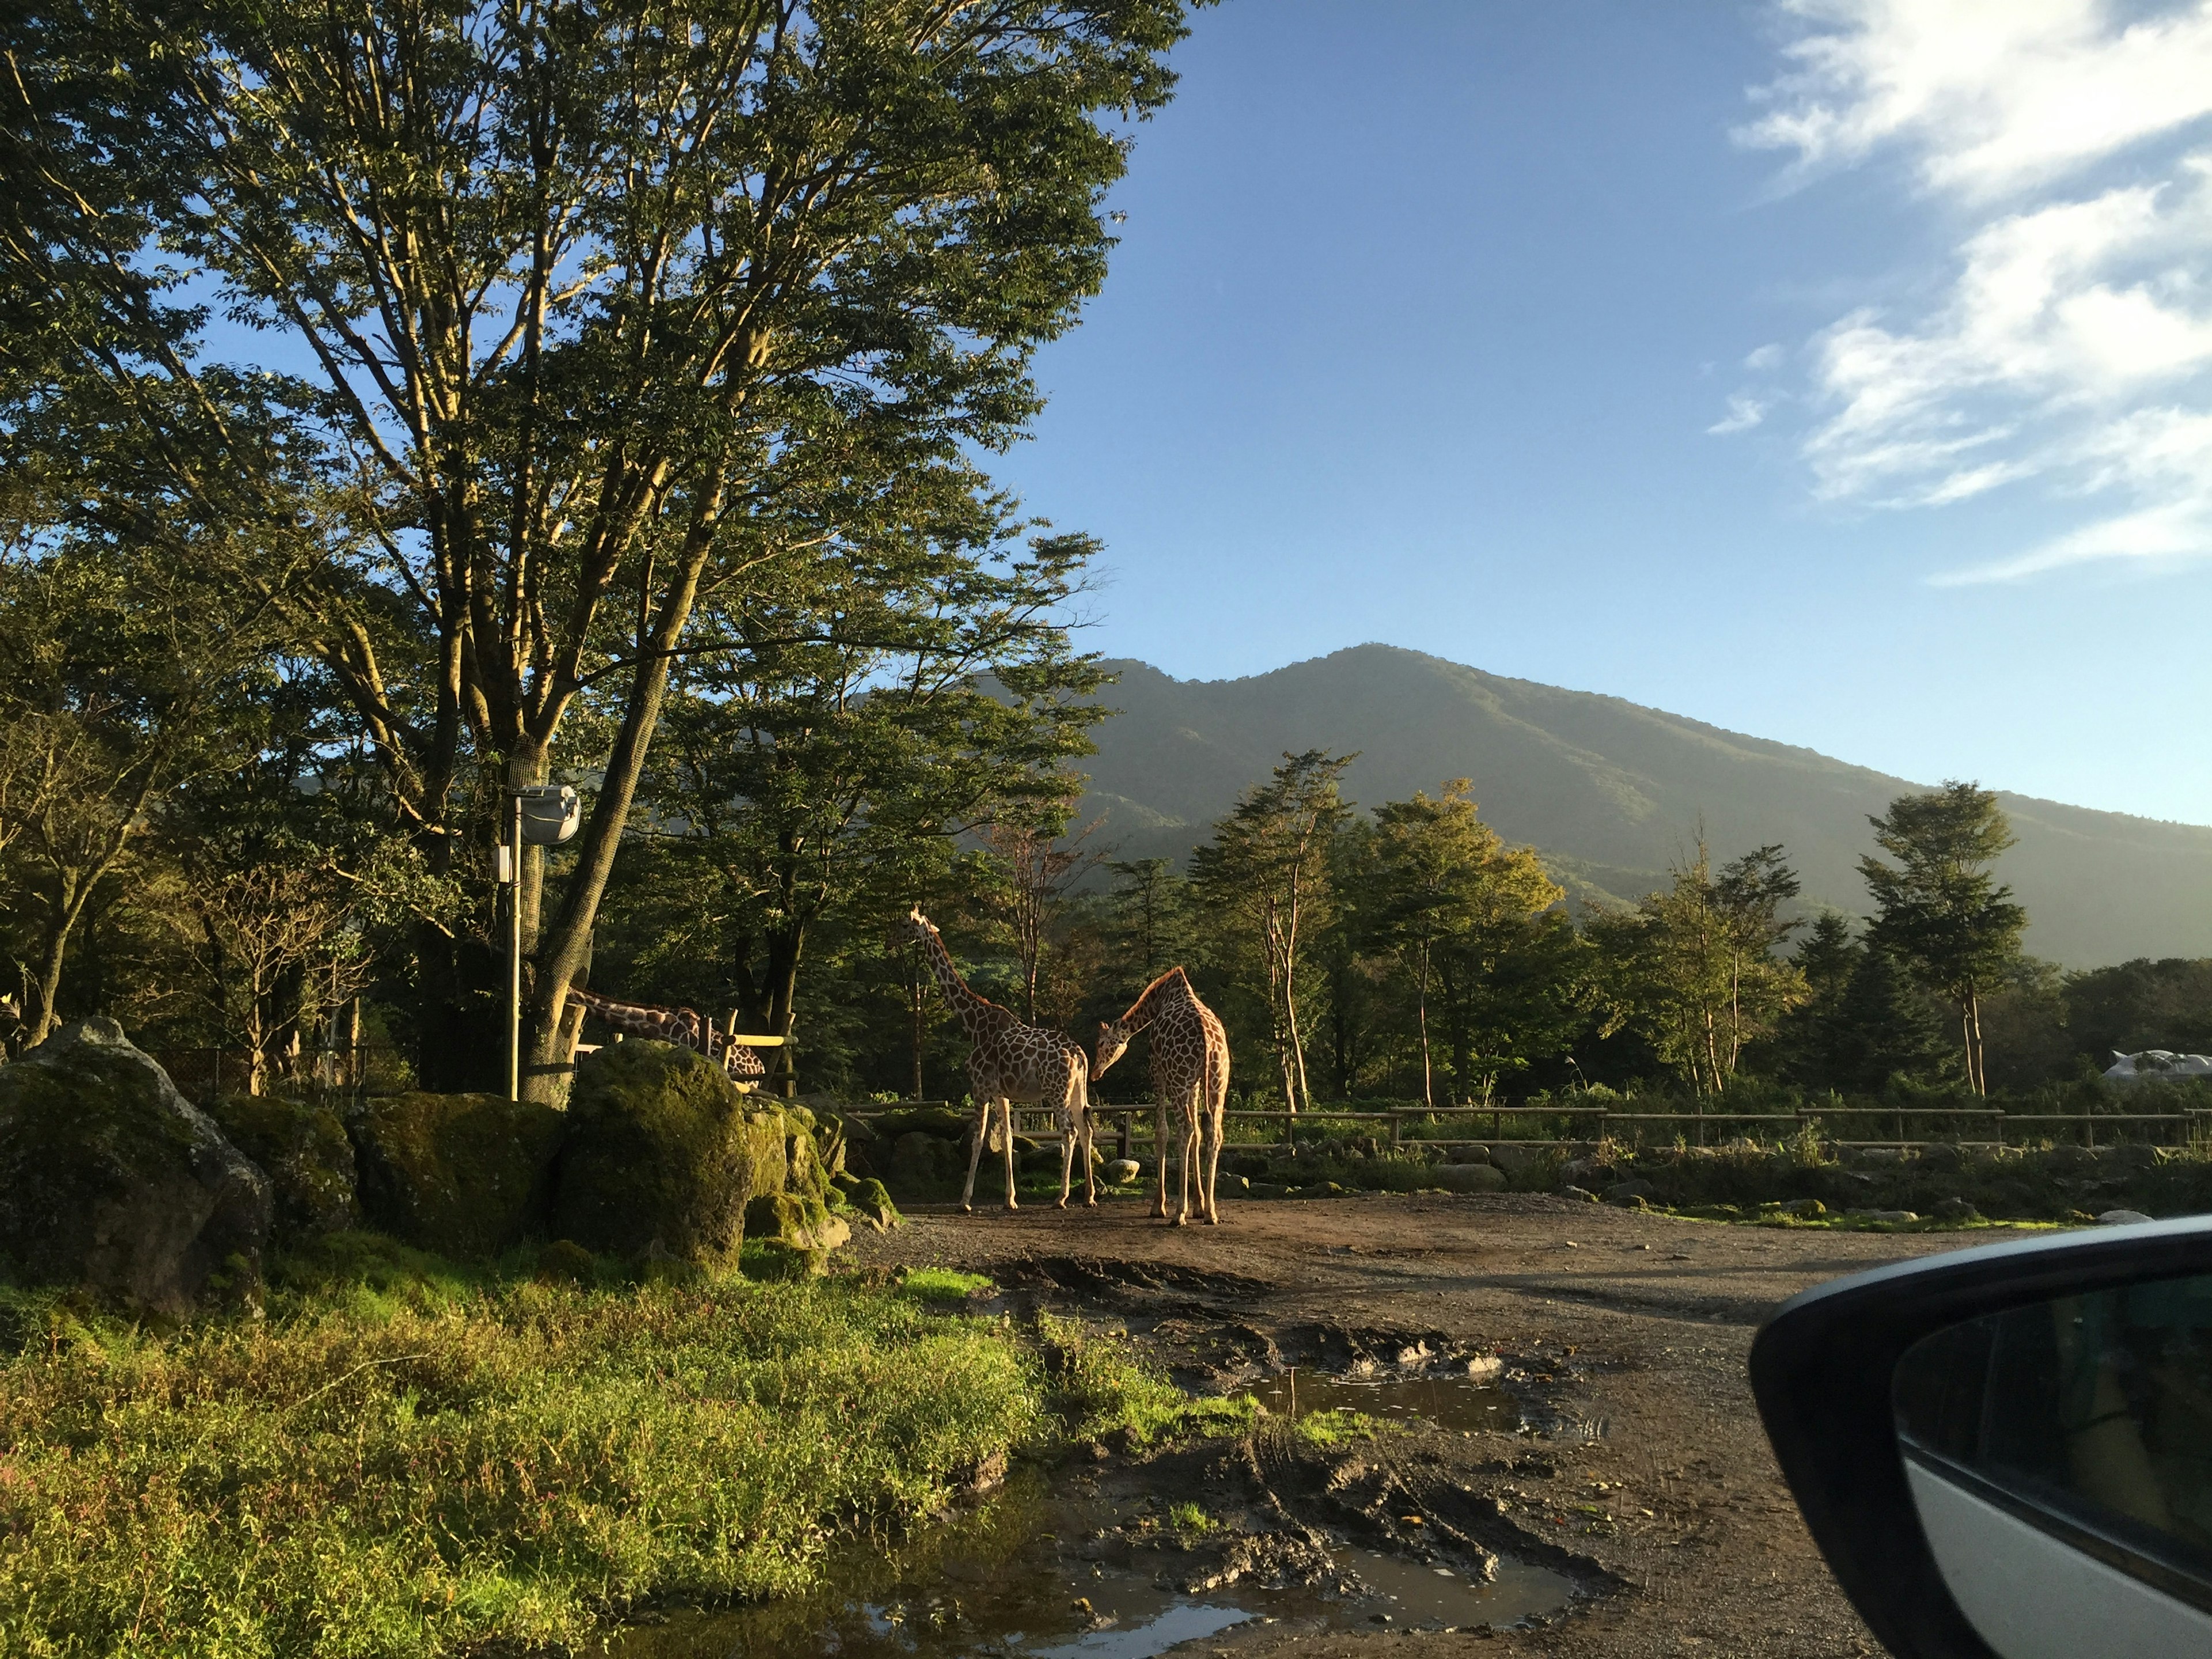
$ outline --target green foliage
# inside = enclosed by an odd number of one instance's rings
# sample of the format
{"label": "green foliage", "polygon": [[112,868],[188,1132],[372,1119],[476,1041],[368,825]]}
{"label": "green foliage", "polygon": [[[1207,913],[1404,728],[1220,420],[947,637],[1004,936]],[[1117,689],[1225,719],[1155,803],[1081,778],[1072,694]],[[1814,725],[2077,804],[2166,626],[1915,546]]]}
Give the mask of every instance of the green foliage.
{"label": "green foliage", "polygon": [[1340,793],[1339,779],[1355,756],[1330,757],[1319,749],[1285,756],[1268,781],[1243,791],[1232,811],[1215,825],[1213,837],[1192,854],[1192,879],[1201,901],[1233,939],[1249,971],[1255,967],[1265,985],[1270,1042],[1285,1101],[1294,1108],[1312,1106],[1300,1014],[1300,969],[1310,931],[1327,919],[1333,899],[1329,855],[1334,837],[1351,809]]}
{"label": "green foliage", "polygon": [[1592,917],[1589,930],[1600,949],[1612,1024],[1635,1026],[1649,1038],[1659,1055],[1700,1095],[1721,1093],[1735,1077],[1746,1051],[1807,994],[1797,967],[1774,957],[1774,949],[1796,924],[1782,917],[1782,908],[1800,889],[1778,845],[1762,847],[1713,872],[1709,850],[1701,836],[1692,857],[1676,867],[1670,889],[1645,896],[1635,911],[1601,913]]}
{"label": "green foliage", "polygon": [[[1017,439],[1041,405],[1030,362],[1101,286],[1111,244],[1102,203],[1129,153],[1125,130],[1170,96],[1165,56],[1185,32],[1182,0],[1080,9],[1016,0],[981,21],[913,0],[775,9],[653,3],[622,11],[365,5],[332,22],[223,1],[186,12],[47,7],[0,18],[0,50],[32,67],[9,82],[12,143],[0,158],[0,319],[12,343],[0,387],[11,505],[52,476],[70,489],[27,534],[40,549],[76,521],[161,572],[187,574],[276,632],[253,659],[310,684],[378,776],[380,805],[442,879],[493,819],[502,785],[587,776],[586,828],[551,873],[532,854],[520,883],[534,1060],[554,1064],[563,989],[586,965],[596,911],[639,795],[672,664],[700,697],[744,687],[753,714],[786,735],[880,695],[891,742],[919,652],[988,754],[1000,736],[969,675],[986,671],[1049,733],[1084,723],[1059,697],[1085,681],[1051,610],[1088,550],[1079,537],[1036,541],[976,461]],[[406,985],[441,1057],[493,987],[487,884],[468,927],[423,916],[421,972]],[[97,884],[147,799],[167,742],[132,742],[68,885]],[[286,374],[222,362],[204,335],[214,314],[279,340]],[[781,926],[804,910],[772,889],[724,890],[732,929]],[[132,614],[195,647],[213,637],[160,594]],[[784,783],[838,769],[801,755]]]}
{"label": "green foliage", "polygon": [[1370,947],[1393,951],[1412,983],[1422,1062],[1423,1099],[1435,1104],[1430,1012],[1432,988],[1442,988],[1452,1075],[1468,1085],[1478,1079],[1485,1099],[1501,1069],[1522,1066],[1558,1030],[1528,998],[1501,994],[1509,984],[1527,985],[1526,966],[1542,942],[1557,935],[1540,918],[1565,897],[1529,848],[1510,848],[1478,816],[1468,779],[1449,781],[1434,799],[1425,793],[1376,808],[1371,831],[1358,826],[1346,836],[1352,928]]}
{"label": "green foliage", "polygon": [[1307,1413],[1292,1420],[1288,1431],[1297,1438],[1314,1447],[1329,1450],[1376,1438],[1393,1426],[1366,1413],[1346,1407]]}
{"label": "green foliage", "polygon": [[1883,816],[1871,818],[1878,846],[1896,862],[1865,858],[1859,866],[1877,907],[1869,940],[1894,953],[1923,984],[1959,1003],[1962,1014],[1963,1054],[1968,1081],[1978,1092],[1986,1091],[1977,1004],[1979,994],[2016,957],[2027,913],[1990,875],[1990,866],[2015,840],[1993,793],[1952,781],[1934,793],[1898,797]]}
{"label": "green foliage", "polygon": [[986,1276],[942,1267],[924,1267],[907,1269],[896,1281],[901,1293],[927,1303],[961,1304],[993,1287],[993,1282]]}
{"label": "green foliage", "polygon": [[1249,1395],[1227,1399],[1185,1395],[1123,1335],[1099,1334],[1078,1320],[1041,1314],[1037,1327],[1054,1390],[1054,1405],[1067,1423],[1071,1437],[1097,1441],[1118,1432],[1139,1445],[1188,1434],[1223,1436],[1248,1432],[1257,1419],[1258,1407]]}
{"label": "green foliage", "polygon": [[28,1656],[90,1652],[218,1658],[306,1651],[434,1656],[501,1646],[586,1646],[622,1608],[644,1597],[777,1595],[809,1583],[833,1532],[860,1522],[909,1522],[939,1509],[975,1463],[1048,1432],[1035,1364],[1000,1327],[931,1317],[904,1298],[844,1286],[650,1285],[618,1291],[474,1278],[391,1244],[340,1235],[276,1272],[269,1321],[211,1322],[166,1337],[100,1324],[1,1362],[0,1645]]}

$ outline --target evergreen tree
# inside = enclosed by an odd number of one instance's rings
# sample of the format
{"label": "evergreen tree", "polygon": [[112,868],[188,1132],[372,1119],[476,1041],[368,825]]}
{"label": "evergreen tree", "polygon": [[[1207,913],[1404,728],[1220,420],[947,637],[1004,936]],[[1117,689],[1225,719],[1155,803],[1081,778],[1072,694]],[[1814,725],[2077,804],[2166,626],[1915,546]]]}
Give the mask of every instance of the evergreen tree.
{"label": "evergreen tree", "polygon": [[1868,939],[1896,956],[1924,986],[1952,1000],[1960,1023],[1961,1048],[1967,1082],[1978,1092],[1986,1092],[1979,1012],[1979,994],[2018,955],[2027,913],[1992,877],[1989,867],[2014,841],[1994,793],[1954,780],[1931,793],[1899,797],[1883,816],[1869,818],[1878,844],[1896,864],[1866,856],[1859,866],[1877,905]]}
{"label": "evergreen tree", "polygon": [[1331,853],[1335,836],[1352,805],[1340,797],[1339,777],[1355,756],[1332,757],[1314,750],[1285,756],[1267,781],[1246,790],[1231,812],[1216,824],[1213,839],[1194,853],[1193,880],[1205,902],[1237,933],[1264,973],[1270,1034],[1286,1106],[1293,1110],[1311,1107],[1300,1012],[1300,969],[1312,932],[1327,921],[1334,900]]}
{"label": "evergreen tree", "polygon": [[1832,1087],[1863,1092],[1878,1091],[1899,1076],[1929,1081],[1952,1068],[1954,1060],[1927,995],[1887,948],[1871,940],[1862,951],[1825,1029],[1821,1060]]}

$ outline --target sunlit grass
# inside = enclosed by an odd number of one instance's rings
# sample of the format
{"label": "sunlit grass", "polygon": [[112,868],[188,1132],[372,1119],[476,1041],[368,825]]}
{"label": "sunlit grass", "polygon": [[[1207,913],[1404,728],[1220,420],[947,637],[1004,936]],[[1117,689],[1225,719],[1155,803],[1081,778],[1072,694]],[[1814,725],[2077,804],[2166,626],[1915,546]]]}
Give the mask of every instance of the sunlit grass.
{"label": "sunlit grass", "polygon": [[63,1297],[9,1293],[4,1322],[20,1350],[0,1358],[0,1651],[23,1656],[435,1656],[499,1646],[577,1646],[640,1599],[773,1595],[805,1585],[837,1531],[913,1521],[939,1510],[983,1458],[1056,1438],[1038,1355],[997,1322],[939,1318],[908,1297],[839,1283],[592,1285],[464,1272],[382,1241],[356,1239],[275,1273],[265,1321],[216,1320],[164,1334],[96,1318]]}

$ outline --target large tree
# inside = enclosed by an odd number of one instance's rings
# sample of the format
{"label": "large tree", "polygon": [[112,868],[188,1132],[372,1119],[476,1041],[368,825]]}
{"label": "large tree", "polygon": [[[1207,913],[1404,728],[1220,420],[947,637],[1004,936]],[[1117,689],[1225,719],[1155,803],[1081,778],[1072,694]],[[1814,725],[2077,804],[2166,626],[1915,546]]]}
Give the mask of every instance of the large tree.
{"label": "large tree", "polygon": [[1980,993],[2017,957],[2027,914],[1991,874],[1991,866],[2014,841],[1995,794],[1968,782],[1950,781],[1934,792],[1897,797],[1884,815],[1869,817],[1878,845],[1895,863],[1868,855],[1858,866],[1877,906],[1868,933],[1869,943],[1894,954],[1921,983],[1952,1000],[1959,1020],[1962,1057],[1970,1086],[1986,1093],[1979,1007]]}
{"label": "large tree", "polygon": [[1356,756],[1334,757],[1315,750],[1285,755],[1267,781],[1245,790],[1229,815],[1216,823],[1213,839],[1194,852],[1192,878],[1202,899],[1231,925],[1260,961],[1266,985],[1271,1040],[1286,1107],[1293,1111],[1311,1106],[1300,1016],[1298,975],[1311,926],[1326,918],[1331,900],[1330,854],[1333,839],[1351,808],[1340,793],[1340,775]]}
{"label": "large tree", "polygon": [[[554,1087],[559,1021],[643,773],[668,683],[704,598],[737,612],[758,572],[844,556],[849,536],[906,477],[1005,446],[1038,407],[1029,360],[1102,282],[1109,246],[1100,196],[1124,167],[1122,123],[1170,95],[1164,55],[1183,32],[1183,0],[629,0],[316,1],[296,6],[81,3],[15,9],[0,26],[11,140],[0,152],[0,282],[12,354],[0,369],[1,420],[48,461],[93,442],[161,470],[169,489],[320,547],[331,562],[296,627],[340,687],[385,766],[392,805],[440,861],[497,824],[491,793],[589,765],[598,787],[555,913],[539,916],[543,860],[528,860],[522,893],[533,1087]],[[270,340],[281,376],[230,371],[202,354],[205,300]],[[608,704],[587,744],[562,747],[564,720],[589,694]]]}
{"label": "large tree", "polygon": [[1071,790],[1065,762],[1088,750],[1098,670],[1071,649],[1061,618],[1091,548],[1082,538],[1048,538],[1024,548],[988,514],[980,526],[875,538],[832,570],[799,577],[713,621],[731,647],[692,656],[678,673],[667,731],[646,780],[653,810],[633,836],[689,848],[708,882],[690,885],[663,946],[702,965],[689,994],[735,1005],[748,1030],[786,1038],[779,1070],[788,1079],[799,973],[817,927],[874,904],[882,914],[902,914],[944,871],[957,834],[1016,815],[1049,814]]}
{"label": "large tree", "polygon": [[1529,849],[1508,848],[1496,831],[1480,821],[1468,778],[1448,781],[1435,798],[1418,791],[1410,800],[1387,803],[1376,809],[1354,895],[1362,932],[1370,941],[1396,952],[1413,985],[1424,1103],[1435,1104],[1429,1001],[1439,968],[1450,978],[1455,1019],[1455,1071],[1481,1069],[1474,1051],[1474,1005],[1496,976],[1503,959],[1525,936],[1528,923],[1565,897]]}
{"label": "large tree", "polygon": [[1612,1030],[1626,1024],[1643,1033],[1701,1097],[1725,1091],[1749,1044],[1765,1034],[1806,993],[1797,967],[1774,956],[1775,949],[1796,925],[1782,917],[1781,908],[1799,889],[1777,845],[1763,847],[1714,871],[1708,846],[1701,834],[1692,855],[1676,865],[1669,889],[1647,896],[1635,910],[1594,915],[1589,930],[1605,960]]}

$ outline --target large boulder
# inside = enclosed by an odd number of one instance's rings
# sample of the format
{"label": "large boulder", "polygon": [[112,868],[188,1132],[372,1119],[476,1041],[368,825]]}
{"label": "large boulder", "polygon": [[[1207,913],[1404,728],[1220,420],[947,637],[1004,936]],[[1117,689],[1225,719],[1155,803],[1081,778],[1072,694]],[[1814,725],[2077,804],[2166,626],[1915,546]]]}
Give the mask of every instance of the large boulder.
{"label": "large boulder", "polygon": [[688,1048],[642,1039],[605,1047],[579,1063],[570,1098],[568,1136],[561,1159],[553,1214],[554,1232],[594,1251],[629,1257],[673,1258],[710,1268],[736,1267],[742,1248],[750,1200],[794,1190],[820,1211],[829,1182],[813,1149],[811,1117],[797,1108],[789,1115],[738,1091],[720,1068]]}
{"label": "large boulder", "polygon": [[1448,1191],[1466,1194],[1483,1194],[1503,1192],[1508,1185],[1508,1178],[1504,1171],[1487,1164],[1440,1164],[1431,1172],[1433,1184]]}
{"label": "large boulder", "polygon": [[64,1027],[14,1063],[0,1066],[0,1252],[8,1270],[28,1281],[83,1285],[140,1310],[179,1317],[211,1291],[241,1292],[257,1284],[272,1209],[270,1181],[226,1138],[214,1121],[181,1097],[161,1066],[131,1045],[113,1020],[97,1018]]}
{"label": "large boulder", "polygon": [[554,1107],[488,1094],[410,1094],[371,1098],[353,1126],[362,1206],[372,1225],[420,1249],[457,1258],[494,1256],[544,1229],[555,1159],[565,1126],[565,1115]]}
{"label": "large boulder", "polygon": [[299,1240],[361,1226],[356,1154],[339,1116],[329,1108],[267,1096],[222,1097],[214,1103],[210,1113],[227,1137],[270,1178],[274,1203],[274,1233],[280,1242]]}

